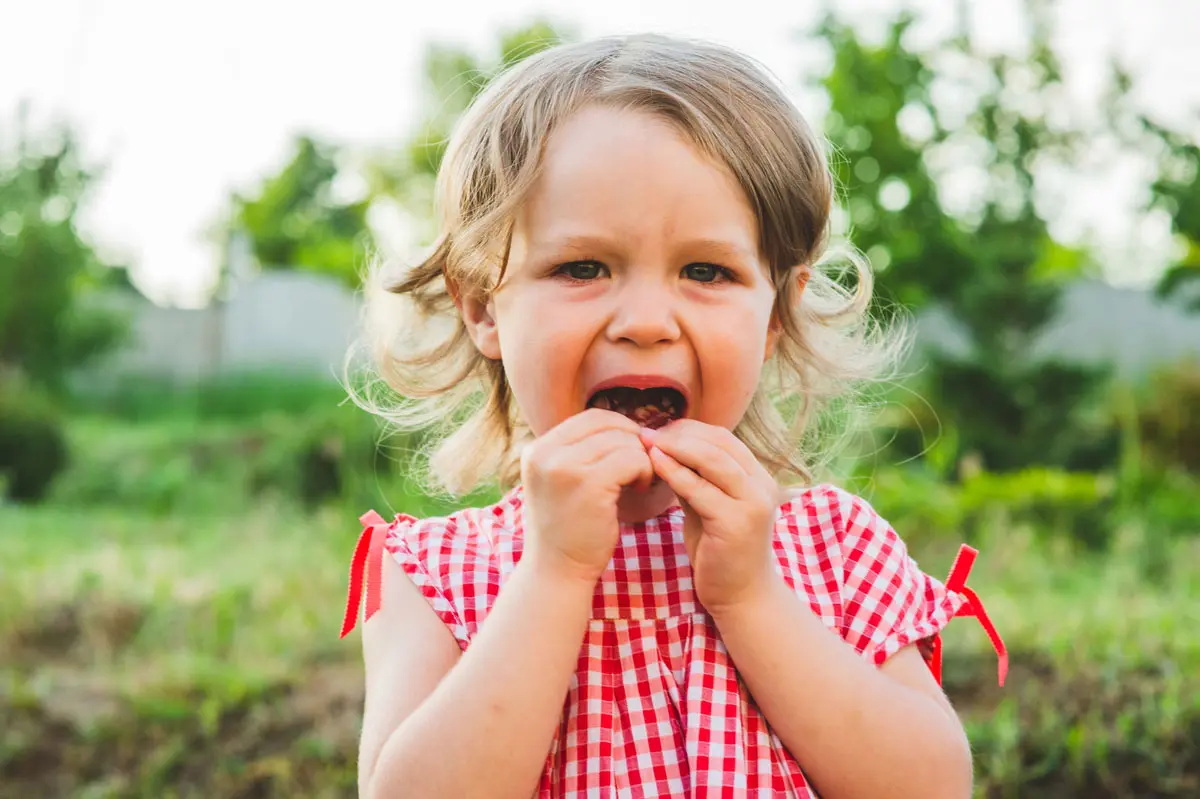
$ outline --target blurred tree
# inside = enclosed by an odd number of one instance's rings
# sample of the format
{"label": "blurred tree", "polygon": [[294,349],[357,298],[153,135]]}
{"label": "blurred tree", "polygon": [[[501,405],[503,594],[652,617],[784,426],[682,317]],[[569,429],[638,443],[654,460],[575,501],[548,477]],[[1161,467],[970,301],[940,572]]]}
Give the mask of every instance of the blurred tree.
{"label": "blurred tree", "polygon": [[[850,238],[873,261],[882,298],[915,311],[934,304],[947,312],[968,339],[967,352],[953,352],[936,341],[928,344],[928,390],[941,416],[956,428],[959,454],[978,453],[988,468],[1003,470],[1034,464],[1081,466],[1108,455],[1086,430],[1080,413],[1106,377],[1101,370],[1037,359],[1034,344],[1057,315],[1063,284],[1081,274],[1087,263],[1084,253],[1054,241],[1037,206],[1035,171],[1048,161],[1070,164],[1082,132],[1061,122],[1050,124],[1051,113],[1067,108],[1044,3],[1027,4],[1032,33],[1027,56],[986,55],[976,49],[963,24],[956,36],[920,51],[908,46],[914,18],[906,13],[892,22],[881,44],[867,44],[852,24],[830,13],[815,32],[833,49],[833,67],[821,82],[831,101],[825,132],[838,152],[835,162]],[[926,445],[918,436],[897,439],[914,456]]]}
{"label": "blurred tree", "polygon": [[298,136],[294,142],[292,157],[279,173],[268,177],[249,195],[234,194],[230,221],[223,232],[226,239],[240,233],[248,236],[252,252],[262,267],[269,269],[298,269],[331,275],[349,286],[358,285],[358,265],[371,240],[366,218],[369,201],[365,191],[360,199],[341,201],[336,197],[335,182],[339,176],[340,148],[308,136]]}
{"label": "blurred tree", "polygon": [[[452,125],[491,78],[503,68],[561,40],[549,23],[536,22],[501,34],[497,57],[481,57],[461,48],[436,44],[430,47],[424,60],[428,108],[413,139],[401,149],[390,148],[364,156],[306,135],[295,139],[292,157],[279,173],[267,177],[249,195],[234,194],[228,221],[218,226],[218,235],[228,252],[239,234],[248,237],[253,254],[264,269],[303,269],[332,276],[351,287],[359,286],[359,265],[376,244],[367,216],[373,203],[398,205],[422,238],[432,235],[432,186]],[[352,200],[337,199],[338,180],[364,179],[361,195]],[[222,280],[228,280],[228,264],[224,267]]]}
{"label": "blurred tree", "polygon": [[0,153],[0,380],[13,375],[53,391],[63,390],[69,372],[105,354],[121,342],[125,328],[123,317],[94,301],[99,287],[126,284],[125,270],[106,263],[81,234],[75,223],[99,171],[84,165],[75,135],[66,126],[56,131],[30,132],[26,108],[17,113],[14,144]]}
{"label": "blurred tree", "polygon": [[435,43],[428,48],[425,57],[425,111],[415,136],[402,150],[380,152],[368,160],[367,173],[373,196],[387,198],[398,206],[413,225],[416,239],[428,243],[436,234],[433,207],[434,183],[455,122],[490,81],[504,69],[534,54],[573,37],[570,31],[544,20],[536,20],[527,25],[502,31],[495,53],[478,54],[456,46]]}
{"label": "blurred tree", "polygon": [[1172,231],[1179,241],[1182,251],[1181,257],[1166,270],[1157,286],[1157,295],[1163,299],[1179,299],[1192,313],[1200,313],[1200,178],[1200,146],[1194,137],[1167,128],[1141,115],[1139,119],[1143,131],[1151,137],[1159,153],[1158,175],[1151,187],[1151,207],[1165,212],[1170,218]]}

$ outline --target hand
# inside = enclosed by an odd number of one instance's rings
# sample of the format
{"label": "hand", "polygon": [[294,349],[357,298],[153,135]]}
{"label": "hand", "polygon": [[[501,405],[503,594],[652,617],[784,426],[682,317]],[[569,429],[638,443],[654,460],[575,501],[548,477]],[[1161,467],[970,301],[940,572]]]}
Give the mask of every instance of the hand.
{"label": "hand", "polygon": [[654,469],[678,497],[685,513],[684,540],[693,571],[693,586],[698,598],[712,616],[752,599],[777,576],[773,544],[775,519],[781,493],[775,480],[744,445],[729,430],[690,419],[680,419],[658,430],[643,429],[640,436],[648,448]]}
{"label": "hand", "polygon": [[655,475],[648,454],[638,435],[639,425],[619,413],[591,408],[568,419],[531,443],[522,453],[521,473],[525,491],[526,542],[523,557],[562,576],[581,579],[594,584],[610,561],[619,535],[617,503],[624,486],[648,488]]}

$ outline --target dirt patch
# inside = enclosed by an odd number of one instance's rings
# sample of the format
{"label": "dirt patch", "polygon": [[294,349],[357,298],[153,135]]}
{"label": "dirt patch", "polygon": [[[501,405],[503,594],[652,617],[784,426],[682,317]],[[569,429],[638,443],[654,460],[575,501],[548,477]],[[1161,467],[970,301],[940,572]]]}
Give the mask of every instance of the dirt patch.
{"label": "dirt patch", "polygon": [[[200,692],[130,701],[105,693],[103,686],[77,671],[52,674],[55,690],[34,697],[0,693],[0,799],[89,795],[116,797],[166,796],[244,799],[355,797],[355,754],[361,717],[362,679],[360,663],[352,660],[298,665],[294,679],[221,704]],[[1014,655],[1011,676],[1004,690],[995,687],[994,661],[957,662],[947,674],[947,690],[966,719],[973,721],[978,781],[984,796],[1047,799],[1193,797],[1200,794],[1200,710],[1186,701],[1172,712],[1164,711],[1166,670],[1142,669],[1114,675],[1098,669],[1067,674],[1040,655]]]}
{"label": "dirt patch", "polygon": [[214,708],[210,698],[199,694],[165,699],[151,715],[129,702],[97,694],[94,686],[72,685],[60,674],[45,700],[0,694],[0,716],[6,720],[0,735],[0,798],[67,797],[103,787],[102,795],[122,797],[170,795],[230,799],[261,799],[271,797],[354,797],[355,761],[362,695],[360,666],[342,664],[315,666],[305,679],[272,688],[240,703]]}
{"label": "dirt patch", "polygon": [[10,629],[0,645],[0,651],[5,652],[5,661],[14,665],[80,661],[93,663],[99,658],[109,657],[129,644],[141,628],[147,614],[142,606],[109,598],[92,600],[86,596],[77,599],[47,605],[32,612]]}
{"label": "dirt patch", "polygon": [[[1194,678],[1184,684],[1171,661],[1118,668],[1106,664],[1076,663],[1064,668],[1042,653],[1022,652],[1012,654],[1012,666],[1003,689],[996,684],[994,658],[981,656],[979,662],[959,661],[945,679],[946,692],[964,719],[978,726],[972,743],[985,797],[1019,796],[1023,799],[1072,799],[1086,797],[1200,797],[1200,710],[1191,699],[1199,686]],[[1002,761],[1004,774],[991,774],[994,760]]]}

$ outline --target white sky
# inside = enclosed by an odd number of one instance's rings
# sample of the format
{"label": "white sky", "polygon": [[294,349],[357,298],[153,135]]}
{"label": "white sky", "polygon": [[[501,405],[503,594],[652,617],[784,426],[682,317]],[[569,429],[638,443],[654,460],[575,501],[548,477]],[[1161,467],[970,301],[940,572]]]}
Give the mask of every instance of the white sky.
{"label": "white sky", "polygon": [[[435,39],[488,48],[501,27],[520,25],[539,13],[573,26],[584,35],[650,30],[706,37],[734,45],[761,60],[790,85],[797,86],[808,62],[795,33],[817,18],[819,0],[745,0],[717,2],[617,0],[588,4],[559,0],[455,0],[409,3],[392,0],[213,0],[185,5],[154,0],[0,0],[0,137],[4,136],[20,100],[30,100],[35,122],[69,119],[82,132],[87,151],[109,165],[85,227],[108,251],[135,264],[135,280],[160,302],[193,303],[208,281],[217,257],[203,231],[218,218],[232,189],[247,187],[282,164],[293,133],[308,131],[346,143],[401,143],[415,122],[422,89],[420,66],[424,44]],[[1059,42],[1080,101],[1085,104],[1100,82],[1108,55],[1116,51],[1135,67],[1143,105],[1176,121],[1200,105],[1200,0],[1062,0]],[[1099,191],[1080,191],[1069,201],[1077,228],[1093,229],[1114,248],[1135,254],[1145,245],[1163,250],[1162,228],[1131,230],[1115,204],[1131,202],[1123,187],[1137,176],[1128,169],[1100,180]],[[1016,0],[979,0],[971,4],[982,39],[998,49],[1020,44]],[[843,0],[837,4],[868,20],[884,20],[896,0]],[[940,10],[930,19],[945,22],[958,0],[929,0],[916,5]]]}

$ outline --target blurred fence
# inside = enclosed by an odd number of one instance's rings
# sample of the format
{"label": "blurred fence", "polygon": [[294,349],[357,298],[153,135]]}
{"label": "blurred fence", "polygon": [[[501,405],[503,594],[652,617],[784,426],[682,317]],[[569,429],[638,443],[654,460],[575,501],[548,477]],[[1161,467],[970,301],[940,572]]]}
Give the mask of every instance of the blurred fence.
{"label": "blurred fence", "polygon": [[227,299],[200,309],[162,308],[140,298],[124,300],[132,318],[132,338],[128,345],[105,364],[103,371],[110,376],[134,374],[189,381],[260,370],[281,370],[305,375],[328,376],[339,374],[358,322],[359,299],[339,283],[311,273],[296,271],[267,271],[232,286]]}
{"label": "blurred fence", "polygon": [[[1063,292],[1060,314],[1039,339],[1036,347],[1038,355],[1111,367],[1118,376],[1136,378],[1157,367],[1200,355],[1200,314],[1189,314],[1180,306],[1159,302],[1151,291],[1120,288],[1098,281],[1085,280],[1072,283]],[[917,331],[918,347],[935,342],[958,355],[966,350],[968,338],[957,329],[955,321],[935,309],[920,317]]]}
{"label": "blurred fence", "polygon": [[[139,298],[125,299],[133,321],[133,341],[103,368],[108,376],[135,374],[189,381],[257,370],[282,370],[317,376],[339,375],[347,347],[357,331],[359,298],[337,282],[309,272],[271,270],[237,283],[225,301],[195,310],[159,307]],[[1071,285],[1064,294],[1061,315],[1039,342],[1040,354],[1060,356],[1068,360],[1110,364],[1121,376],[1136,377],[1161,364],[1176,362],[1189,355],[1200,356],[1200,316],[1157,302],[1150,292],[1112,287],[1104,283],[1084,281]],[[952,351],[965,349],[967,338],[956,331],[953,321],[934,310],[917,320],[918,346],[936,342]]]}

